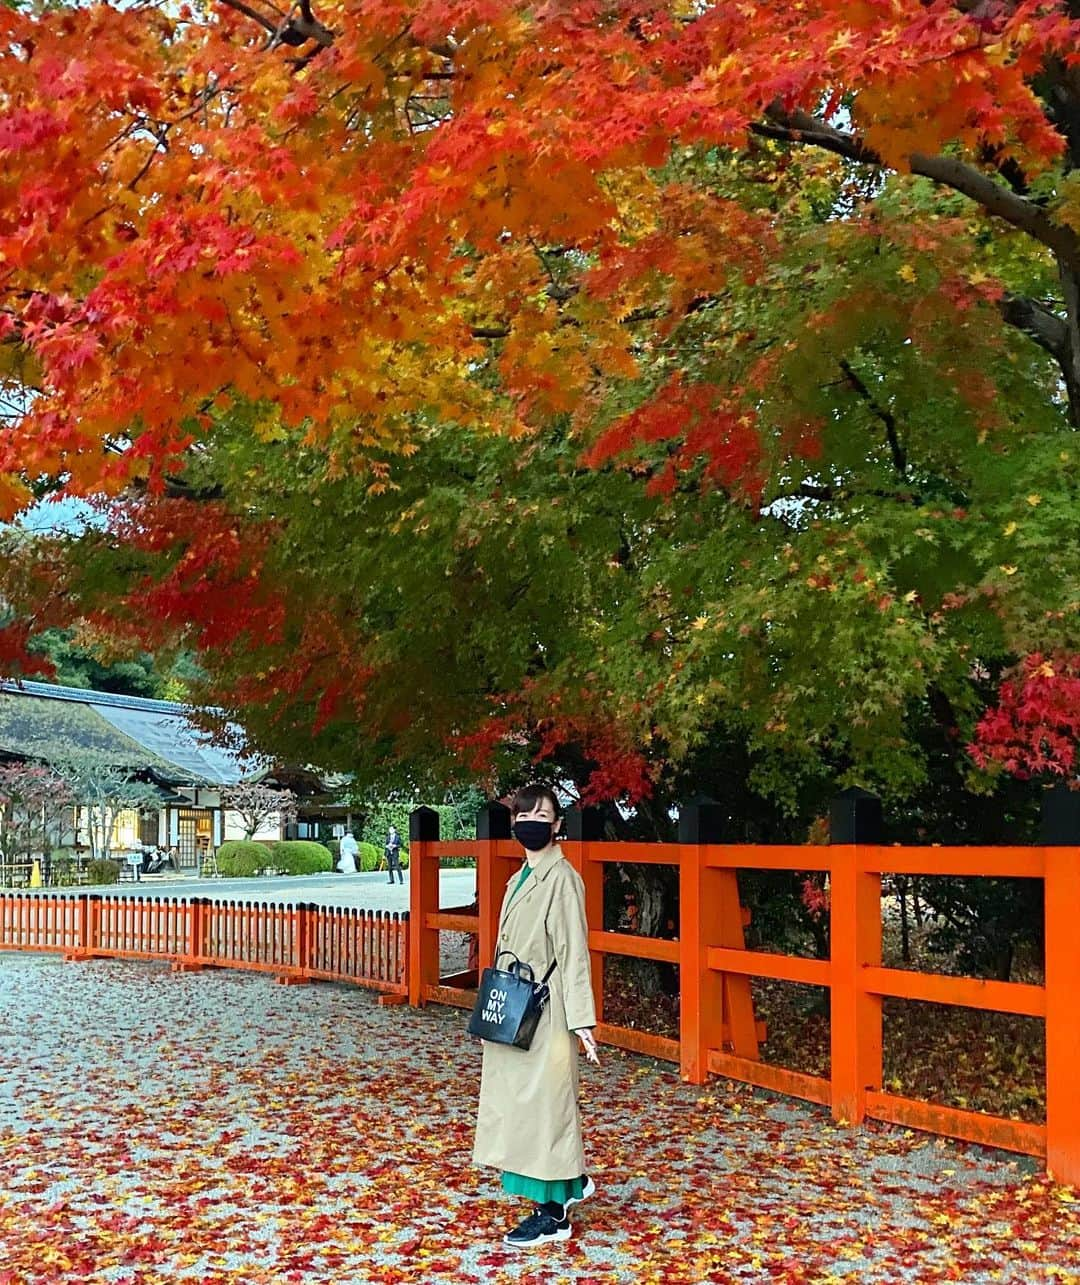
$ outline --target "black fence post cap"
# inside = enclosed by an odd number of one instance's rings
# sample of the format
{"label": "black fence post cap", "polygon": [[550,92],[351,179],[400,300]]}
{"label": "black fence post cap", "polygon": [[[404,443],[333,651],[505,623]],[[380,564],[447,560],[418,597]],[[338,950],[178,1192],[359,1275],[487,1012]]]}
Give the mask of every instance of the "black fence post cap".
{"label": "black fence post cap", "polygon": [[568,840],[585,842],[602,841],[605,837],[605,819],[602,810],[595,807],[588,806],[581,808],[572,808],[567,810],[564,817],[564,833]]}
{"label": "black fence post cap", "polygon": [[409,836],[410,842],[438,841],[440,830],[440,820],[438,812],[428,806],[420,806],[412,811],[409,816]]}
{"label": "black fence post cap", "polygon": [[713,844],[733,841],[731,819],[729,809],[709,796],[698,795],[680,807],[678,822],[678,842],[686,844]]}
{"label": "black fence post cap", "polygon": [[476,837],[483,840],[496,840],[512,838],[510,809],[503,803],[496,801],[489,801],[478,810],[475,823]]}
{"label": "black fence post cap", "polygon": [[884,825],[882,803],[877,796],[860,787],[854,786],[841,791],[832,801],[830,809],[830,844],[876,844],[882,842]]}
{"label": "black fence post cap", "polygon": [[1071,789],[1066,783],[1062,782],[1043,792],[1041,803],[1040,841],[1047,846],[1080,846],[1080,790]]}

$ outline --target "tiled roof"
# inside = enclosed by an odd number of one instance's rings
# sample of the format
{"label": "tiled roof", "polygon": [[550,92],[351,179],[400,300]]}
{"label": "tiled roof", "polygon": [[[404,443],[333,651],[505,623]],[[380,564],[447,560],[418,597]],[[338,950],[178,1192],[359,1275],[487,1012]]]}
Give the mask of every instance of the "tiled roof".
{"label": "tiled roof", "polygon": [[192,710],[183,704],[27,681],[0,680],[0,752],[48,760],[58,758],[71,747],[94,750],[121,766],[145,770],[174,784],[227,785],[264,771],[266,765],[214,744],[192,720]]}

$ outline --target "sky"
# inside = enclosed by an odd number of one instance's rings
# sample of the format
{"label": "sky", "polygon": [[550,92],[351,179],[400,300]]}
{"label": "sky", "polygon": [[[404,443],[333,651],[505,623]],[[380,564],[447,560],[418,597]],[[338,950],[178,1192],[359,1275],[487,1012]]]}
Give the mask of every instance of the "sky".
{"label": "sky", "polygon": [[85,501],[77,498],[65,498],[58,500],[44,500],[32,506],[20,514],[13,525],[25,530],[40,534],[77,534],[88,526],[102,525],[102,516]]}

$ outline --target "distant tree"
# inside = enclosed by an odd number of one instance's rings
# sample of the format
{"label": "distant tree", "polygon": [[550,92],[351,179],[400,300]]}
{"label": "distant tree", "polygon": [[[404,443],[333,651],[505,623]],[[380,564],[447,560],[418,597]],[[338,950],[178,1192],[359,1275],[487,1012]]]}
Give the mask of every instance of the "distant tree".
{"label": "distant tree", "polygon": [[86,809],[88,835],[92,859],[107,859],[111,856],[114,827],[119,816],[125,810],[147,808],[157,809],[160,805],[160,797],[153,786],[133,776],[131,769],[115,763],[98,750],[70,750],[53,763],[54,770],[69,791],[74,801]]}
{"label": "distant tree", "polygon": [[0,766],[0,844],[7,858],[22,857],[29,859],[36,853],[47,854],[59,843],[62,834],[64,811],[76,801],[70,786],[49,767],[31,763],[14,763]]}
{"label": "distant tree", "polygon": [[95,636],[82,627],[62,628],[56,627],[44,631],[31,645],[31,650],[45,659],[54,669],[50,679],[61,685],[153,699],[184,700],[190,683],[201,674],[201,670],[185,652],[173,658],[161,658],[141,649],[128,647],[118,655],[116,640]]}
{"label": "distant tree", "polygon": [[[435,807],[440,816],[440,832],[442,837],[448,840],[456,840],[474,837],[477,812],[489,801],[483,791],[476,787],[467,786],[451,792],[447,792],[443,802]],[[406,844],[408,836],[408,823],[401,832]]]}
{"label": "distant tree", "polygon": [[[419,794],[396,793],[374,800],[367,798],[356,800],[357,812],[363,815],[362,838],[376,847],[382,862],[384,846],[390,825],[396,826],[406,852],[409,847],[409,816],[414,809],[422,804],[433,807],[440,817],[440,838],[451,841],[472,838],[475,834],[476,813],[489,799],[479,787],[467,785],[445,794],[440,802],[431,802],[431,796],[423,797]],[[468,864],[468,860],[453,858],[448,864]]]}
{"label": "distant tree", "polygon": [[222,808],[238,813],[243,823],[245,839],[251,839],[266,821],[277,815],[283,823],[296,817],[297,797],[292,791],[255,782],[243,782],[221,789]]}
{"label": "distant tree", "polygon": [[55,681],[60,685],[145,697],[157,697],[159,680],[153,669],[153,659],[148,653],[140,652],[110,664],[102,661],[81,644],[76,630],[54,628],[45,632],[33,647],[55,665]]}

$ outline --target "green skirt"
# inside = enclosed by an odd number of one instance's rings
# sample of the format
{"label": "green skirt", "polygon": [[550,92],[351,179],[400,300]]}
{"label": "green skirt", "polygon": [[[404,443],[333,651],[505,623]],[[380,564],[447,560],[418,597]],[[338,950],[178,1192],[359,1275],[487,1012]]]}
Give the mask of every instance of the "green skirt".
{"label": "green skirt", "polygon": [[584,1187],[584,1176],[555,1180],[541,1180],[509,1172],[502,1172],[502,1188],[510,1194],[523,1197],[537,1204],[554,1202],[565,1204],[568,1199],[581,1197]]}

